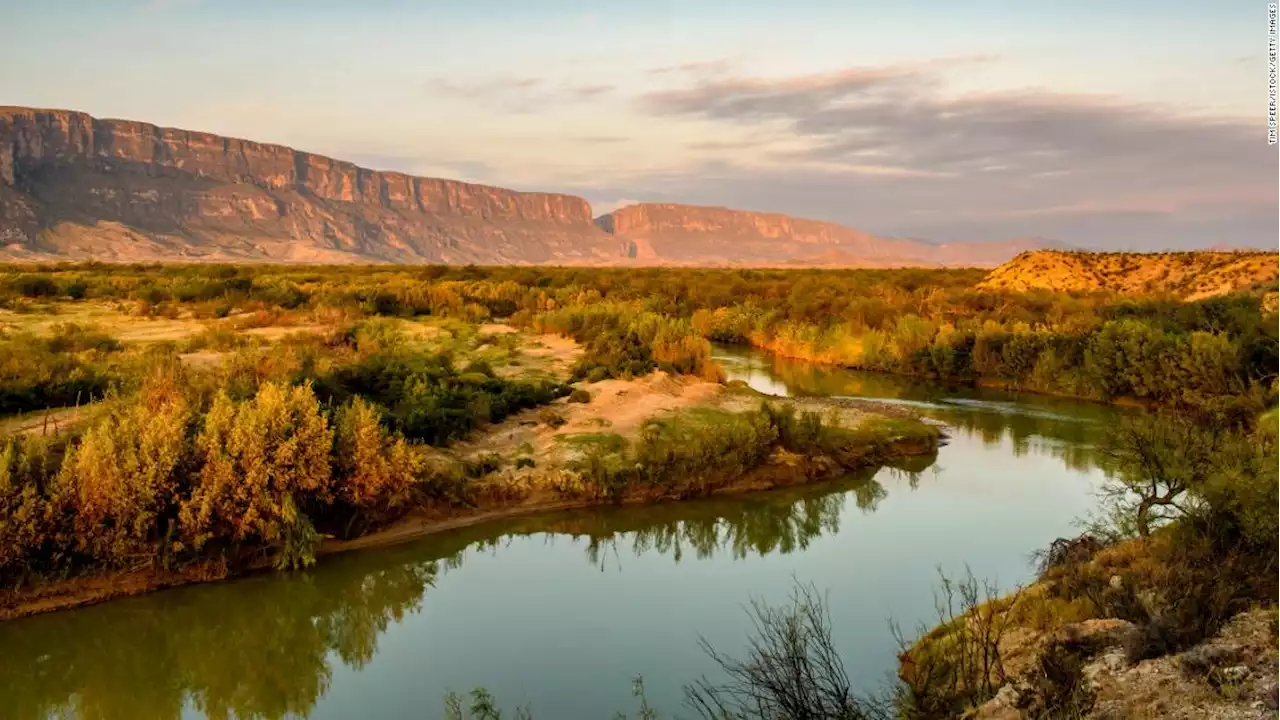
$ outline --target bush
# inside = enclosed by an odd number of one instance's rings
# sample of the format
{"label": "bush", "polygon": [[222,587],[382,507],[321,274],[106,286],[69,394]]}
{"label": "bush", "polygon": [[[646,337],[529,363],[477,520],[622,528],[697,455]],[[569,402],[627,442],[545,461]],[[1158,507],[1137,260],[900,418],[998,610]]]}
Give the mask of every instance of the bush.
{"label": "bush", "polygon": [[58,479],[59,493],[65,493],[74,510],[76,546],[86,555],[109,565],[126,566],[152,561],[159,546],[163,557],[168,555],[162,541],[174,539],[178,492],[191,468],[190,431],[192,411],[175,377],[156,376],[149,380],[136,399],[122,405],[90,429],[67,454]]}
{"label": "bush", "polygon": [[538,417],[539,422],[553,428],[558,428],[563,426],[568,423],[561,413],[551,408],[546,408],[539,412]]}
{"label": "bush", "polygon": [[[333,443],[332,433],[309,386],[289,388],[269,381],[248,402],[234,403],[224,392],[218,395],[208,413],[197,443],[204,464],[192,487],[190,498],[181,504],[183,538],[197,550],[211,540],[281,544],[287,539],[316,539],[304,509],[327,502],[332,496],[330,454]],[[303,542],[281,560],[286,565],[309,564],[311,546]]]}
{"label": "bush", "polygon": [[[422,468],[421,455],[401,437],[387,432],[380,422],[380,411],[359,397],[337,409],[334,419],[333,487],[336,501],[347,506],[353,518],[359,516],[367,521],[384,519],[391,513],[407,504]],[[351,535],[349,526],[344,534]]]}
{"label": "bush", "polygon": [[30,436],[15,436],[7,439],[0,454],[0,587],[17,587],[30,577],[62,571],[68,567],[71,537],[61,522],[65,516],[52,496],[62,458],[62,439]]}
{"label": "bush", "polygon": [[571,391],[567,399],[568,402],[575,403],[581,403],[585,404],[591,402],[591,393],[584,389],[579,388]]}

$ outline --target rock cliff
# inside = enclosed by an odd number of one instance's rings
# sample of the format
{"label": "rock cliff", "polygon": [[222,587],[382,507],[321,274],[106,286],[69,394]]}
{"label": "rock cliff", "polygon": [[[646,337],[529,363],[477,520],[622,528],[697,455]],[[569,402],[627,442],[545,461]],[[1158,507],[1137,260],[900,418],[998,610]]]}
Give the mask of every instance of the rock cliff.
{"label": "rock cliff", "polygon": [[583,198],[549,193],[526,193],[467,183],[369,170],[352,164],[284,147],[127,121],[97,119],[78,112],[0,107],[0,240],[11,253],[107,259],[258,259],[292,261],[515,263],[602,261],[619,254],[617,242],[593,225],[590,205]]}
{"label": "rock cliff", "polygon": [[952,266],[995,266],[1023,250],[1051,246],[1050,242],[1032,238],[1006,241],[935,244],[913,239],[880,237],[852,228],[828,222],[796,218],[781,214],[743,211],[719,207],[648,203],[624,207],[596,219],[598,226],[621,239],[627,252],[637,263],[704,265],[743,265],[839,267]]}
{"label": "rock cliff", "polygon": [[446,263],[450,264],[687,265],[870,267],[913,265],[995,265],[1036,244],[974,243],[935,245],[911,239],[883,238],[836,224],[774,214],[675,204],[643,204],[626,207],[594,220],[586,199],[562,194],[522,192],[462,182],[371,170],[338,160],[285,147],[131,121],[99,119],[73,111],[0,107],[0,260],[215,261]]}

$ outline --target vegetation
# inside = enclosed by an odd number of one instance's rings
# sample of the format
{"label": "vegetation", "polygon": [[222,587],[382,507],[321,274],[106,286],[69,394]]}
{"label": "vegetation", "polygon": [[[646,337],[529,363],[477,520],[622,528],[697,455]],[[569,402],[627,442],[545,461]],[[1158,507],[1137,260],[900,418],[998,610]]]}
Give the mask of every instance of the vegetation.
{"label": "vegetation", "polygon": [[[1027,707],[1045,712],[1083,712],[1091,701],[1081,680],[1081,665],[1098,649],[1071,637],[1071,623],[1092,618],[1114,618],[1132,623],[1135,630],[1124,639],[1130,663],[1185,650],[1217,634],[1231,618],[1253,607],[1275,607],[1280,496],[1276,431],[1265,419],[1234,426],[1194,421],[1192,417],[1166,412],[1136,417],[1113,430],[1103,451],[1114,474],[1104,493],[1103,512],[1091,523],[1091,534],[1055,543],[1042,557],[1040,582],[1012,596],[967,603],[960,622],[945,622],[923,636],[903,654],[902,678],[911,690],[911,706],[925,717],[945,717],[988,700],[1007,678],[1000,665],[958,674],[968,682],[941,681],[921,667],[950,669],[968,664],[965,637],[978,628],[999,624],[1001,631],[1017,626],[1045,633],[1049,640],[1039,655]],[[995,658],[1004,657],[997,638]]]}
{"label": "vegetation", "polygon": [[[693,316],[701,303],[733,296],[706,294],[712,277],[746,288],[735,275],[499,268],[311,268],[207,266],[103,266],[90,264],[6,268],[0,276],[0,414],[65,410],[92,403],[96,412],[73,414],[57,431],[4,437],[0,500],[0,586],[12,588],[103,571],[174,571],[197,566],[212,577],[267,563],[288,568],[308,565],[323,538],[360,536],[415,508],[472,506],[485,491],[474,481],[506,470],[537,467],[531,452],[451,461],[437,451],[517,412],[542,406],[539,421],[554,428],[567,422],[554,401],[590,402],[590,390],[572,389],[553,373],[498,371],[515,363],[513,337],[479,330],[480,322],[502,317],[516,326],[573,337],[584,350],[568,374],[583,381],[634,377],[655,370],[719,380],[721,373]],[[592,447],[570,470],[560,492],[616,499],[628,493],[681,496],[704,493],[759,469],[776,452],[823,457],[832,469],[871,462],[887,440],[919,428],[847,429],[765,406],[753,412],[688,414],[648,424],[635,444]],[[790,275],[760,276],[760,289],[770,294],[797,281]]]}
{"label": "vegetation", "polygon": [[352,537],[393,519],[412,506],[456,500],[456,469],[431,462],[432,444],[444,444],[481,425],[568,394],[567,386],[549,382],[503,380],[481,365],[455,369],[448,353],[425,353],[385,327],[359,325],[331,337],[238,352],[216,371],[199,373],[180,362],[174,352],[160,347],[133,357],[129,366],[148,372],[132,392],[126,382],[112,386],[101,403],[106,413],[79,431],[62,435],[17,435],[5,439],[0,460],[0,585],[10,587],[101,570],[168,569],[209,562],[227,572],[269,556],[280,568],[308,565],[323,536]]}
{"label": "vegetation", "polygon": [[[1263,306],[1275,283],[1189,303],[1165,294],[1011,292],[980,287],[981,273],[967,270],[821,271],[433,267],[107,266],[88,264],[0,267],[0,415],[95,407],[69,428],[0,438],[0,587],[12,588],[104,571],[183,570],[214,578],[251,565],[306,566],[324,537],[358,537],[415,509],[474,507],[488,475],[536,466],[531,447],[511,457],[480,453],[461,463],[447,461],[442,451],[482,427],[534,407],[543,426],[562,427],[569,409],[556,401],[591,402],[592,392],[563,382],[634,378],[655,370],[719,380],[711,342],[747,344],[819,363],[1111,401],[1137,401],[1154,411],[1121,426],[1096,451],[1114,478],[1089,538],[1057,546],[1044,563],[1041,582],[1018,596],[999,598],[971,578],[943,586],[939,625],[907,648],[897,713],[909,717],[946,717],[988,699],[1007,677],[1002,639],[1012,625],[1047,630],[1084,618],[1121,617],[1140,629],[1129,644],[1134,659],[1178,651],[1212,634],[1242,608],[1276,602],[1277,544],[1277,317]],[[873,463],[894,439],[922,437],[926,429],[887,421],[853,429],[815,414],[765,404],[743,412],[697,410],[649,421],[634,440],[603,434],[567,439],[577,455],[555,490],[598,499],[695,496],[764,471],[771,458],[818,458],[813,471]],[[744,661],[716,656],[731,683],[703,683],[690,692],[716,717],[873,717],[888,706],[851,695],[841,669],[823,652],[830,633],[810,594],[786,611],[755,609],[764,634]],[[1038,658],[1040,711],[1069,713],[1088,703],[1077,687],[1089,648],[1063,641]],[[584,351],[560,374],[523,370],[508,337],[479,327],[492,322],[574,338]],[[450,706],[458,715],[495,716],[491,697],[473,695]],[[137,327],[173,329],[172,336],[152,337]]]}
{"label": "vegetation", "polygon": [[581,457],[569,465],[584,485],[583,491],[596,498],[618,499],[631,494],[685,497],[705,495],[762,468],[778,452],[803,456],[815,462],[809,472],[820,472],[824,461],[828,468],[856,468],[888,458],[890,442],[917,439],[932,447],[939,432],[927,424],[876,420],[856,428],[842,428],[837,417],[824,418],[812,411],[797,413],[794,408],[764,402],[755,410],[741,413],[702,407],[667,418],[648,419],[634,445],[617,435],[580,435],[567,440],[584,449]]}
{"label": "vegetation", "polygon": [[[1128,398],[1238,419],[1262,410],[1276,389],[1277,323],[1261,307],[1273,284],[1187,303],[1154,287],[1148,294],[1011,292],[981,288],[979,270],[877,270],[815,271],[427,267],[367,269],[211,266],[106,266],[92,264],[10,267],[0,280],[0,307],[35,313],[64,301],[127,302],[131,311],[153,316],[184,316],[241,321],[256,314],[315,312],[392,317],[430,316],[475,322],[495,318],[573,337],[588,348],[574,375],[590,380],[641,375],[654,368],[718,378],[706,341],[747,343],[796,358],[880,371],[942,377],[952,381],[995,383],[1021,389],[1106,400]],[[3,368],[6,389],[21,390],[7,408],[34,409],[71,402],[76,392],[101,392],[104,381],[63,357],[60,367],[41,362],[41,374],[26,362]]]}

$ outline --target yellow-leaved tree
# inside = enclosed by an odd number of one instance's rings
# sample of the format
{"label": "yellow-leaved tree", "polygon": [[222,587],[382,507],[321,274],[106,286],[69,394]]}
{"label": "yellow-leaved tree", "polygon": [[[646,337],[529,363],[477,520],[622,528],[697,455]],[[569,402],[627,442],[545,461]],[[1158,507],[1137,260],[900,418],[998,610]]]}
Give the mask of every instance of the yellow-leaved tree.
{"label": "yellow-leaved tree", "polygon": [[222,392],[215,398],[196,443],[204,464],[183,507],[180,514],[184,538],[199,550],[212,538],[227,538],[234,542],[260,542],[279,547],[277,564],[286,568],[310,564],[320,537],[301,508],[329,503],[331,499],[331,431],[310,385],[290,387],[274,382],[264,383],[251,400],[237,404]]}
{"label": "yellow-leaved tree", "polygon": [[355,397],[351,402],[339,408],[335,414],[334,477],[334,492],[338,500],[348,506],[353,516],[378,521],[407,503],[412,488],[422,468],[423,460],[421,453],[397,434],[388,433],[381,424],[378,409],[361,398]]}
{"label": "yellow-leaved tree", "polygon": [[189,462],[191,409],[177,378],[171,374],[157,373],[146,380],[137,397],[124,402],[86,432],[78,444],[69,450],[59,474],[56,494],[74,508],[75,546],[98,562],[114,566],[128,566],[165,558],[155,550],[174,529],[178,491],[185,476],[183,464]]}

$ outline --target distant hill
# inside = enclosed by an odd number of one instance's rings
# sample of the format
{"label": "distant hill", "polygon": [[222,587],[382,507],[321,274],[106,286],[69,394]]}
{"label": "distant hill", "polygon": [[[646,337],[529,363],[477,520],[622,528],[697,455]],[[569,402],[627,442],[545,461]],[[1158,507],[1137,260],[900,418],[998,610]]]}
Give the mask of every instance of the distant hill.
{"label": "distant hill", "polygon": [[225,262],[660,265],[791,267],[995,266],[1021,251],[1047,245],[1036,239],[934,245],[920,240],[879,237],[840,225],[773,214],[685,205],[640,204],[595,218],[586,199],[564,194],[518,191],[456,181],[369,170],[346,162],[285,147],[131,121],[100,119],[74,111],[0,107],[0,261],[46,261],[59,260]]}
{"label": "distant hill", "polygon": [[1218,252],[1204,251],[1154,253],[1097,253],[1091,252],[1042,250],[1023,253],[992,271],[979,288],[1021,291],[1039,289],[1058,291],[1108,291],[1127,294],[1163,292],[1187,299],[1195,299],[1223,294],[1243,288],[1276,282],[1280,271],[1280,256],[1277,252],[1255,251]]}
{"label": "distant hill", "polygon": [[622,207],[595,220],[600,227],[624,242],[628,255],[638,264],[672,265],[851,267],[951,266],[992,267],[1025,250],[1062,245],[1035,238],[1022,238],[1004,241],[936,244],[916,239],[883,237],[838,224],[771,213],[755,212],[719,207],[663,203],[644,203]]}

